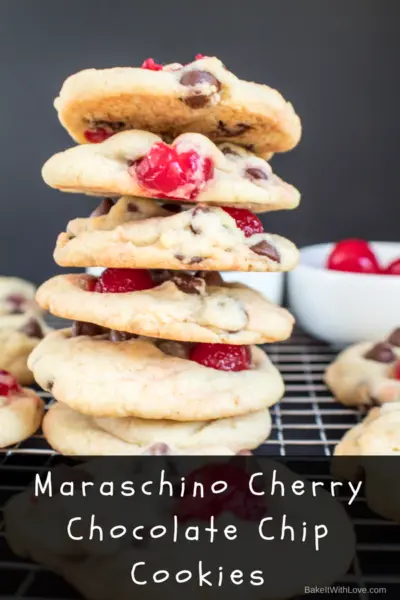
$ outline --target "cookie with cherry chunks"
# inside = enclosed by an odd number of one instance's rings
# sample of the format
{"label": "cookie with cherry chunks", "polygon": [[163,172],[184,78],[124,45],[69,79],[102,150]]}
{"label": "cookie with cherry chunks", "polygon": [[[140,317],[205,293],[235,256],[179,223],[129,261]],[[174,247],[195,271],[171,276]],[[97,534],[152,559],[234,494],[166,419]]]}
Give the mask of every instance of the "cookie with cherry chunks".
{"label": "cookie with cherry chunks", "polygon": [[248,369],[240,371],[225,371],[202,365],[189,358],[191,345],[177,342],[157,341],[139,338],[116,343],[109,340],[107,335],[71,337],[70,330],[59,330],[48,335],[29,357],[29,364],[39,384],[46,389],[52,381],[52,392],[58,401],[81,413],[98,417],[126,417],[133,416],[145,419],[165,419],[179,421],[199,421],[238,416],[266,408],[277,402],[283,396],[284,388],[282,377],[263,351],[255,346],[250,346],[251,362]]}
{"label": "cookie with cherry chunks", "polygon": [[99,144],[73,147],[50,158],[43,167],[42,174],[46,183],[52,187],[63,191],[95,195],[116,196],[124,195],[166,199],[170,201],[200,202],[221,206],[236,206],[240,208],[253,208],[257,212],[296,208],[301,200],[298,190],[275,175],[267,162],[253,153],[232,144],[223,144],[219,147],[203,135],[192,133],[182,134],[170,144],[165,143],[160,137],[146,131],[132,130],[120,133]]}
{"label": "cookie with cherry chunks", "polygon": [[43,423],[43,434],[53,448],[65,455],[91,456],[114,455],[170,454],[229,455],[240,451],[244,448],[255,448],[267,438],[271,430],[271,418],[267,409],[237,417],[207,421],[180,422],[169,420],[147,420],[133,417],[117,418],[98,418],[80,414],[62,403],[57,403],[48,410]]}
{"label": "cookie with cherry chunks", "polygon": [[297,144],[301,136],[301,123],[291,104],[286,101],[279,92],[267,86],[241,80],[228,70],[218,58],[198,55],[198,59],[185,65],[175,63],[164,66],[150,58],[144,61],[141,68],[115,68],[102,70],[88,69],[70,76],[64,83],[54,104],[61,122],[76,142],[83,144],[100,142],[122,130],[131,129],[142,129],[173,138],[184,132],[198,132],[217,142],[230,141],[245,146],[250,146],[259,156],[267,156],[272,152],[288,151]]}
{"label": "cookie with cherry chunks", "polygon": [[[155,273],[155,282],[148,271],[129,269],[109,269],[97,280],[88,275],[59,275],[44,283],[38,290],[37,299],[43,308],[62,318],[92,323],[98,326],[124,332],[181,341],[233,344],[258,344],[285,340],[291,335],[294,319],[287,310],[271,303],[259,293],[243,285],[231,283],[207,284],[207,273],[170,271],[164,280],[156,282],[162,275]],[[113,272],[112,286],[104,291],[104,281],[110,282],[109,272]],[[117,285],[115,272],[122,272],[121,285]],[[136,272],[140,273],[138,280],[134,281]],[[138,283],[147,287],[138,287]],[[128,271],[133,272],[128,278]]]}
{"label": "cookie with cherry chunks", "polygon": [[40,315],[41,310],[35,301],[36,312],[19,314],[12,314],[0,316],[0,368],[10,372],[18,381],[21,385],[31,385],[34,381],[33,375],[27,365],[27,360],[30,353],[40,341],[50,330]]}
{"label": "cookie with cherry chunks", "polygon": [[363,405],[368,406],[396,402],[400,402],[400,371],[399,367],[400,353],[400,329],[395,329],[384,342],[363,342],[351,346],[339,354],[335,360],[328,368],[325,374],[325,380],[339,402],[350,406]]}
{"label": "cookie with cherry chunks", "polygon": [[256,216],[242,209],[229,212],[217,207],[202,205],[184,205],[181,212],[172,212],[151,200],[128,197],[122,197],[106,214],[84,219],[75,219],[68,224],[67,231],[59,235],[54,255],[55,260],[59,265],[75,267],[101,266],[113,268],[142,268],[186,270],[288,271],[296,266],[299,256],[297,248],[289,241],[278,235],[261,232],[261,223]]}
{"label": "cookie with cherry chunks", "polygon": [[4,448],[22,441],[31,436],[39,428],[44,412],[44,402],[40,399],[38,395],[28,388],[22,388],[15,377],[6,370],[0,369],[0,448]]}
{"label": "cookie with cherry chunks", "polygon": [[25,313],[41,312],[39,307],[35,301],[35,296],[36,288],[32,283],[16,277],[0,277],[0,317],[7,315],[19,315]]}

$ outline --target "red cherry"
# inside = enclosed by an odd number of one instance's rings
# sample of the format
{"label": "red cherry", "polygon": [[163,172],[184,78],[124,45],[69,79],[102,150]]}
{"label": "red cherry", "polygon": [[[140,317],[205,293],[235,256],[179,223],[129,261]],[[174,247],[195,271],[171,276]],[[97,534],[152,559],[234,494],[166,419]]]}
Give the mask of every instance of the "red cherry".
{"label": "red cherry", "polygon": [[7,397],[14,393],[18,393],[22,391],[22,389],[15,378],[12,374],[5,370],[0,370],[0,396]]}
{"label": "red cherry", "polygon": [[[259,519],[265,514],[267,509],[264,499],[260,500],[260,496],[251,495],[249,484],[249,475],[242,469],[231,464],[208,464],[191,472],[186,481],[186,495],[179,500],[177,513],[180,521],[191,519],[209,519],[211,515],[218,516],[224,511],[231,511],[240,518],[250,520]],[[221,480],[228,484],[228,489],[222,494],[214,495],[210,490],[213,483]],[[207,493],[201,500],[192,496],[195,482],[202,483]]]}
{"label": "red cherry", "polygon": [[111,137],[115,132],[107,130],[104,128],[100,127],[96,129],[90,129],[85,131],[84,134],[85,139],[90,143],[100,143]]}
{"label": "red cherry", "polygon": [[348,272],[377,274],[382,272],[377,259],[367,241],[355,239],[349,239],[336,243],[327,260],[327,268],[333,270]]}
{"label": "red cherry", "polygon": [[207,56],[199,53],[195,55],[195,60],[200,60],[206,57]]}
{"label": "red cherry", "polygon": [[96,291],[96,287],[97,281],[98,281],[96,277],[91,277],[86,280],[86,291],[92,292]]}
{"label": "red cherry", "polygon": [[392,275],[400,275],[400,259],[396,259],[396,260],[392,262],[388,265],[384,271],[385,274]]}
{"label": "red cherry", "polygon": [[153,58],[149,58],[143,61],[141,68],[154,71],[159,71],[163,70],[163,65],[156,63]]}
{"label": "red cherry", "polygon": [[400,380],[400,360],[398,360],[395,364],[393,368],[393,376],[395,379]]}
{"label": "red cherry", "polygon": [[207,367],[225,371],[240,371],[250,369],[251,363],[251,352],[249,346],[245,346],[222,344],[215,344],[199,343],[194,346],[190,353],[189,358],[194,361]]}
{"label": "red cherry", "polygon": [[264,228],[262,223],[258,217],[253,213],[245,209],[229,208],[223,208],[223,210],[229,214],[236,222],[237,226],[245,233],[245,237],[249,237],[257,233],[264,233]]}
{"label": "red cherry", "polygon": [[131,175],[136,176],[141,186],[150,190],[159,196],[190,200],[195,199],[199,192],[213,175],[214,168],[211,159],[201,156],[194,150],[179,153],[177,149],[162,142],[155,143],[146,156],[132,164],[130,168]]}
{"label": "red cherry", "polygon": [[148,270],[140,269],[121,269],[111,268],[104,271],[95,284],[95,291],[101,293],[123,293],[148,289],[149,289],[155,286],[150,273]]}

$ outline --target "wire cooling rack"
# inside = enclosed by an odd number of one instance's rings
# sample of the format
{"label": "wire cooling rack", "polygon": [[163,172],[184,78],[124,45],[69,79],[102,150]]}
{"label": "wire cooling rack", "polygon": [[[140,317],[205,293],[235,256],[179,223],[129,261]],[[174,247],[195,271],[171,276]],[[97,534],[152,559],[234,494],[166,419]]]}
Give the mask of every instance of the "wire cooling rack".
{"label": "wire cooling rack", "polygon": [[[323,373],[336,354],[335,349],[296,330],[291,339],[283,343],[268,345],[265,349],[284,377],[286,388],[285,398],[272,409],[273,427],[270,437],[257,450],[257,454],[291,457],[302,456],[329,457],[346,430],[358,423],[362,417],[362,413],[336,403],[323,381]],[[365,600],[381,598],[400,598],[400,526],[385,520],[371,513],[363,498],[358,498],[352,506],[352,515],[357,535],[357,553],[352,567],[344,580],[336,585],[351,586],[351,597]],[[39,566],[15,558],[7,547],[2,522],[0,528],[0,598],[17,598],[70,600],[81,597],[62,580]],[[0,450],[0,505],[4,505],[8,498],[30,481],[36,469],[50,467],[55,454],[39,432],[27,440],[10,449]],[[45,392],[39,392],[48,407],[53,401],[51,395]],[[317,480],[326,477],[326,472],[312,473]],[[313,593],[313,598],[323,597]]]}

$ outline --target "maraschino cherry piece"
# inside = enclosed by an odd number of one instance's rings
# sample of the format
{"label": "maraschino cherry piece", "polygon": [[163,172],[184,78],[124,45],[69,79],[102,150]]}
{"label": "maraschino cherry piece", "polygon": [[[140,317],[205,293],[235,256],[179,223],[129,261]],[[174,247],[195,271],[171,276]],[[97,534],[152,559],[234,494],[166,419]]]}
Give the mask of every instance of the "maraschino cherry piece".
{"label": "maraschino cherry piece", "polygon": [[395,364],[393,368],[393,376],[395,379],[400,380],[400,360],[398,360]]}
{"label": "maraschino cherry piece", "polygon": [[336,270],[346,272],[376,274],[381,273],[381,269],[374,253],[369,245],[367,241],[356,239],[347,239],[339,242],[335,245],[328,258],[327,263],[327,269]]}
{"label": "maraschino cherry piece", "polygon": [[[240,518],[249,520],[260,519],[267,511],[265,500],[259,496],[252,495],[250,491],[248,472],[234,465],[213,463],[205,465],[191,472],[186,481],[186,495],[178,503],[177,515],[180,521],[191,519],[206,520],[213,516],[218,517],[223,511],[230,511]],[[214,495],[210,491],[212,484],[219,481],[227,482],[228,488],[223,494]],[[195,498],[192,489],[196,482],[202,483],[207,493],[203,499]]]}
{"label": "maraschino cherry piece", "polygon": [[240,371],[250,369],[251,365],[251,352],[249,346],[240,345],[218,344],[199,343],[194,346],[189,355],[190,360],[192,360],[207,367],[225,371]]}
{"label": "maraschino cherry piece", "polygon": [[213,163],[209,158],[201,156],[195,149],[179,153],[177,149],[162,142],[158,142],[152,146],[146,156],[132,164],[130,168],[131,174],[137,177],[139,184],[144,188],[150,190],[159,196],[190,200],[194,200],[206,183],[213,175]]}
{"label": "maraschino cherry piece", "polygon": [[400,258],[392,262],[385,268],[384,273],[390,275],[400,275]]}
{"label": "maraschino cherry piece", "polygon": [[99,127],[95,129],[89,129],[84,132],[85,139],[90,143],[102,143],[107,139],[114,135],[115,131],[109,131],[102,127]]}
{"label": "maraschino cherry piece", "polygon": [[147,58],[142,64],[140,68],[154,71],[158,71],[163,70],[163,65],[156,63],[153,58]]}
{"label": "maraschino cherry piece", "polygon": [[264,228],[262,223],[256,215],[250,211],[245,209],[231,208],[230,207],[226,208],[224,206],[223,210],[226,212],[235,220],[238,227],[240,229],[244,232],[245,237],[249,237],[257,233],[264,233]]}
{"label": "maraschino cherry piece", "polygon": [[7,397],[14,393],[19,393],[22,389],[15,378],[12,374],[5,370],[0,370],[0,396]]}
{"label": "maraschino cherry piece", "polygon": [[86,284],[85,288],[87,292],[88,291],[92,292],[96,291],[96,287],[97,281],[98,281],[96,277],[91,277],[87,279],[86,280]]}
{"label": "maraschino cherry piece", "polygon": [[207,56],[200,53],[199,53],[195,55],[195,60],[200,60],[206,57]]}
{"label": "maraschino cherry piece", "polygon": [[101,293],[124,293],[149,289],[155,286],[149,271],[144,269],[123,269],[109,268],[104,271],[95,284],[95,291]]}

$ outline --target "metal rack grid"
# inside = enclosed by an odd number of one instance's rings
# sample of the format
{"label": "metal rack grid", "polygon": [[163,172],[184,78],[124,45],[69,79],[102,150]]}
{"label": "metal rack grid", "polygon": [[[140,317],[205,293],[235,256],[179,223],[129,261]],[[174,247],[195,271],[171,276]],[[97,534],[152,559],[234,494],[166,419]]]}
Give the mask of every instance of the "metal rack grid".
{"label": "metal rack grid", "polygon": [[[267,345],[265,349],[282,374],[285,381],[286,391],[284,399],[272,409],[273,427],[270,437],[256,452],[263,455],[292,457],[301,456],[330,456],[336,444],[347,430],[359,422],[363,414],[336,403],[322,380],[326,366],[336,357],[335,349],[296,330],[291,339],[283,343]],[[400,575],[398,566],[400,562],[400,526],[385,520],[371,513],[363,499],[359,498],[353,505],[352,515],[357,534],[357,554],[351,570],[339,584],[356,588],[386,587],[385,598],[400,597]],[[80,597],[67,583],[39,566],[15,558],[8,549],[4,536],[2,521],[0,527],[0,576],[6,573],[10,588],[5,594],[1,591],[0,597],[70,600]],[[55,455],[40,432],[11,449],[0,450],[0,506],[4,505],[8,498],[23,487],[37,469],[50,467]],[[368,599],[381,597],[375,594],[360,593],[352,593],[353,598]],[[49,407],[53,401],[49,393],[39,392]],[[322,479],[326,474],[317,475],[312,476]]]}

